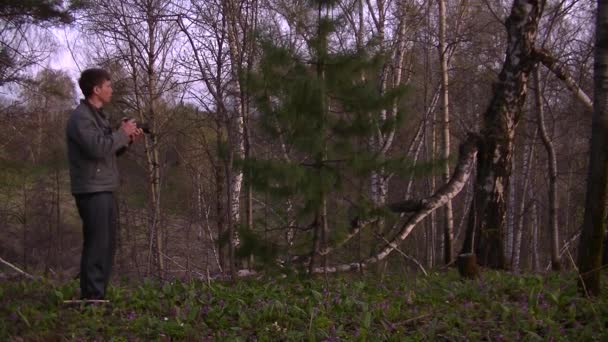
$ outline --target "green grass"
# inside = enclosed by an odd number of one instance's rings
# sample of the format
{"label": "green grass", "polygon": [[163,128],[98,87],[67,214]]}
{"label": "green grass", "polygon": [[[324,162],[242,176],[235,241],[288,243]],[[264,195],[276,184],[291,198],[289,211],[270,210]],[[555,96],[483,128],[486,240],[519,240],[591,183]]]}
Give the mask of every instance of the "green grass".
{"label": "green grass", "polygon": [[427,277],[389,276],[382,283],[375,276],[345,275],[311,279],[292,277],[281,279],[242,280],[234,284],[220,282],[178,281],[163,283],[148,281],[114,284],[108,294],[112,304],[107,307],[76,307],[64,305],[62,300],[78,298],[77,282],[55,284],[50,281],[11,281],[0,284],[0,340],[22,338],[26,340],[182,340],[273,341],[296,340],[321,341],[356,340],[431,340],[509,340],[542,341],[550,340],[577,341],[604,340],[608,337],[608,288],[604,288],[604,295],[593,300],[577,295],[575,274],[565,273],[546,276],[530,275],[519,276],[487,271],[482,280],[464,281],[454,272],[445,273],[434,273]]}

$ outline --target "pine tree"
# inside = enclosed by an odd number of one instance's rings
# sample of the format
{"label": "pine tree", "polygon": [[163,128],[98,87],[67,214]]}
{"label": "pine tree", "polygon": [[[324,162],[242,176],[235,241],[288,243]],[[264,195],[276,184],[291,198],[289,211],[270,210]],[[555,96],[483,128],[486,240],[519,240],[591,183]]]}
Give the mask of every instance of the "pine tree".
{"label": "pine tree", "polygon": [[[309,229],[304,241],[312,250],[309,255],[309,272],[319,266],[326,266],[326,261],[320,252],[330,246],[330,240],[347,230],[349,220],[328,218],[329,208],[334,213],[340,204],[337,199],[353,196],[353,185],[364,183],[372,171],[383,167],[390,171],[405,171],[405,159],[377,158],[366,145],[374,129],[389,130],[401,121],[402,115],[397,115],[395,120],[374,122],[377,112],[389,108],[405,94],[404,88],[397,88],[380,96],[375,78],[385,56],[373,52],[375,47],[337,53],[331,49],[331,34],[342,18],[335,11],[333,1],[311,1],[311,11],[316,12],[316,34],[307,41],[307,55],[302,55],[269,39],[260,39],[262,55],[257,71],[248,76],[250,91],[255,99],[255,106],[261,130],[279,145],[283,158],[252,156],[242,162],[246,179],[258,193],[268,194],[277,201],[295,203],[295,218]],[[355,216],[388,215],[382,208],[372,208],[369,200],[359,197],[352,201],[357,203]],[[252,245],[244,242],[249,253],[253,250]],[[328,220],[335,221],[330,232]]]}

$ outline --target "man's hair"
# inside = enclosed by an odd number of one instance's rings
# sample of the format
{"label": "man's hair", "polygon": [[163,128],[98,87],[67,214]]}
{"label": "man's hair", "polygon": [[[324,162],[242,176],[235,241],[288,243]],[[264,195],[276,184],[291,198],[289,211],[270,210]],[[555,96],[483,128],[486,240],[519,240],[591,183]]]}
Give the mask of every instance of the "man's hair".
{"label": "man's hair", "polygon": [[105,80],[110,81],[110,74],[106,70],[98,68],[90,68],[92,69],[87,69],[82,72],[79,80],[78,81],[79,86],[85,98],[89,98],[93,94],[93,90],[95,86],[101,86]]}

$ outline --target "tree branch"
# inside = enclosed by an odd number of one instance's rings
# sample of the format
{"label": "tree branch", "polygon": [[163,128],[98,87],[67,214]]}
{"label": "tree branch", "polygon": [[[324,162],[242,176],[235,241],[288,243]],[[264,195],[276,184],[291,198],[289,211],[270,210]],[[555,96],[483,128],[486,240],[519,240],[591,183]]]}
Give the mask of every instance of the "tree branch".
{"label": "tree branch", "polygon": [[552,72],[556,76],[565,83],[567,88],[572,91],[577,99],[583,104],[587,111],[592,112],[593,110],[593,104],[588,95],[581,89],[565,67],[554,57],[546,50],[542,49],[534,49],[532,53],[534,59],[540,62]]}
{"label": "tree branch", "polygon": [[1,258],[0,257],[0,262],[6,265],[14,270],[30,279],[35,279],[35,277],[28,273],[20,269],[9,262]]}
{"label": "tree branch", "polygon": [[353,271],[367,268],[369,265],[385,259],[390,253],[398,248],[398,243],[405,239],[411,232],[416,225],[432,212],[444,205],[449,200],[456,196],[463,188],[471,174],[475,166],[475,158],[477,154],[479,141],[479,137],[470,133],[468,139],[461,145],[460,150],[459,160],[455,170],[449,182],[444,185],[433,195],[425,199],[414,201],[407,201],[394,204],[389,204],[389,208],[393,207],[397,209],[411,209],[415,207],[412,203],[419,202],[419,206],[412,216],[405,222],[400,231],[383,249],[374,255],[358,262],[327,267],[319,267],[314,269],[312,273],[332,273],[344,271]]}

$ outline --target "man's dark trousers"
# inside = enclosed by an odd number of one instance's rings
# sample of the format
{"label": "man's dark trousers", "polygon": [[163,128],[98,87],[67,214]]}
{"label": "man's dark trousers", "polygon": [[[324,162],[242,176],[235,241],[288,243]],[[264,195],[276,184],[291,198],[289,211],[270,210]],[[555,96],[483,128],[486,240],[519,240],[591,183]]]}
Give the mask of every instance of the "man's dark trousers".
{"label": "man's dark trousers", "polygon": [[80,276],[81,298],[86,299],[104,299],[106,290],[110,277],[114,257],[117,217],[113,192],[98,192],[86,194],[74,194],[79,213],[83,223],[83,234],[84,240],[80,270]]}

